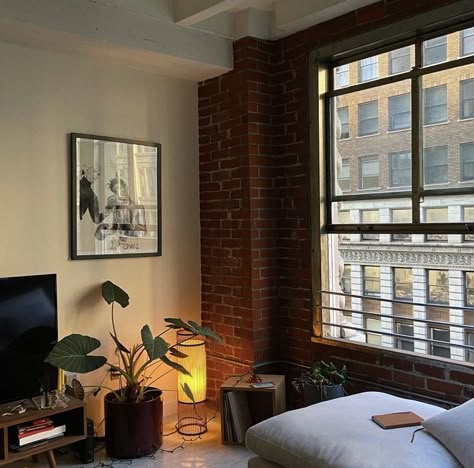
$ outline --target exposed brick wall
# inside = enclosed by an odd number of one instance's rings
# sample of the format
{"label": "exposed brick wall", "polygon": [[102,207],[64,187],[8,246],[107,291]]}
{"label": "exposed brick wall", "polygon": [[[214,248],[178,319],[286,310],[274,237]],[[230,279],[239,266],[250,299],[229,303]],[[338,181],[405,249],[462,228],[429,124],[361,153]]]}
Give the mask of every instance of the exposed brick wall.
{"label": "exposed brick wall", "polygon": [[[202,274],[202,300],[203,322],[214,327],[224,338],[224,346],[214,345],[208,351],[209,397],[215,399],[220,382],[230,374],[244,372],[249,364],[278,359],[296,364],[307,365],[317,358],[347,363],[354,378],[354,389],[391,387],[444,400],[461,401],[474,395],[474,375],[465,368],[414,357],[396,357],[385,351],[362,351],[312,343],[310,205],[309,141],[308,122],[308,53],[316,47],[361,33],[406,17],[454,2],[450,0],[385,0],[275,42],[245,38],[235,43],[235,70],[220,77],[200,83],[199,89]],[[297,368],[290,365],[280,370],[292,375]]]}

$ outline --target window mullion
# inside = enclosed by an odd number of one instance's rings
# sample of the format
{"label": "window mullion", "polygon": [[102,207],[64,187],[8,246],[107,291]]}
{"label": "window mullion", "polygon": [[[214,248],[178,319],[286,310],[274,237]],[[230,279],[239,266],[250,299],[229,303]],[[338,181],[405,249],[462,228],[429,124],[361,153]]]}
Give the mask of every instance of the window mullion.
{"label": "window mullion", "polygon": [[[418,225],[421,221],[420,199],[422,180],[422,156],[423,146],[422,113],[422,104],[423,100],[422,91],[422,77],[416,73],[411,79],[411,85],[412,91],[411,95],[412,103],[412,222]],[[421,70],[422,66],[422,42],[419,40],[415,42],[415,70]]]}

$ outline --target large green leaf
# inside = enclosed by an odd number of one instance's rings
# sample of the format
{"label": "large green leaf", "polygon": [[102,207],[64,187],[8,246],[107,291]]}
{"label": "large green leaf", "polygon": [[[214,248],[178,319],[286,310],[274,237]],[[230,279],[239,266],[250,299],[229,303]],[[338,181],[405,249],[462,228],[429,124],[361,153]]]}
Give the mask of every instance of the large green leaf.
{"label": "large green leaf", "polygon": [[224,343],[223,342],[220,336],[211,329],[209,327],[205,327],[201,326],[195,322],[193,321],[189,321],[189,323],[193,328],[197,330],[199,334],[205,337],[211,338],[220,343]]}
{"label": "large green leaf", "polygon": [[88,354],[100,347],[101,343],[95,338],[78,334],[71,334],[58,342],[51,351],[46,359],[47,362],[54,366],[65,370],[69,372],[82,373],[87,373],[96,370],[105,364],[107,360],[102,356],[89,356]]}
{"label": "large green leaf", "polygon": [[110,336],[111,336],[116,345],[119,350],[125,353],[130,354],[130,350],[125,347],[118,339],[117,337],[110,332]]}
{"label": "large green leaf", "polygon": [[184,392],[189,399],[194,403],[195,403],[195,399],[191,389],[190,389],[189,385],[186,382],[181,384],[181,387]]}
{"label": "large green leaf", "polygon": [[165,318],[164,321],[168,323],[167,327],[173,329],[184,329],[190,331],[190,332],[195,334],[199,334],[199,332],[189,324],[185,322],[182,319],[178,318]]}
{"label": "large green leaf", "polygon": [[189,376],[192,376],[190,372],[181,365],[175,362],[170,360],[167,356],[162,356],[161,359],[165,364],[182,373]]}
{"label": "large green leaf", "polygon": [[141,333],[142,341],[151,362],[152,361],[161,358],[168,352],[168,345],[164,339],[158,336],[154,338],[150,329],[148,325],[142,327]]}
{"label": "large green leaf", "polygon": [[119,304],[123,309],[129,305],[129,295],[121,288],[110,281],[105,281],[102,286],[102,295],[105,301],[109,304],[115,302]]}
{"label": "large green leaf", "polygon": [[188,357],[188,355],[173,347],[172,346],[169,350],[171,355],[172,355],[175,357],[183,359]]}

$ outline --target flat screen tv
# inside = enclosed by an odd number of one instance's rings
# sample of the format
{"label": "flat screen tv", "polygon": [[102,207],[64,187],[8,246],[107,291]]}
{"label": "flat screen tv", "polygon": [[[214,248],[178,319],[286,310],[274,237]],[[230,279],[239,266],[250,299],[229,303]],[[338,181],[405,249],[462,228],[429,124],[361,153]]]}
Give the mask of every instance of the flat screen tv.
{"label": "flat screen tv", "polygon": [[57,311],[56,274],[45,275],[0,278],[0,376],[1,380],[0,389],[0,403],[9,402],[29,398],[40,394],[42,389],[49,391],[57,387],[58,370],[43,361],[57,340]]}

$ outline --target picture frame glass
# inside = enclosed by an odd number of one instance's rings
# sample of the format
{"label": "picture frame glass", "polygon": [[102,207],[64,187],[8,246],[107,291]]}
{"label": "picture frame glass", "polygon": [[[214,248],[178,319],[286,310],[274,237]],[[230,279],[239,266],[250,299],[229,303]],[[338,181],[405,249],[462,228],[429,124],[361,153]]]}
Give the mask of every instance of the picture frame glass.
{"label": "picture frame glass", "polygon": [[161,220],[160,191],[161,147],[158,143],[154,143],[82,134],[72,134],[72,251],[72,259],[149,256],[161,255]]}

